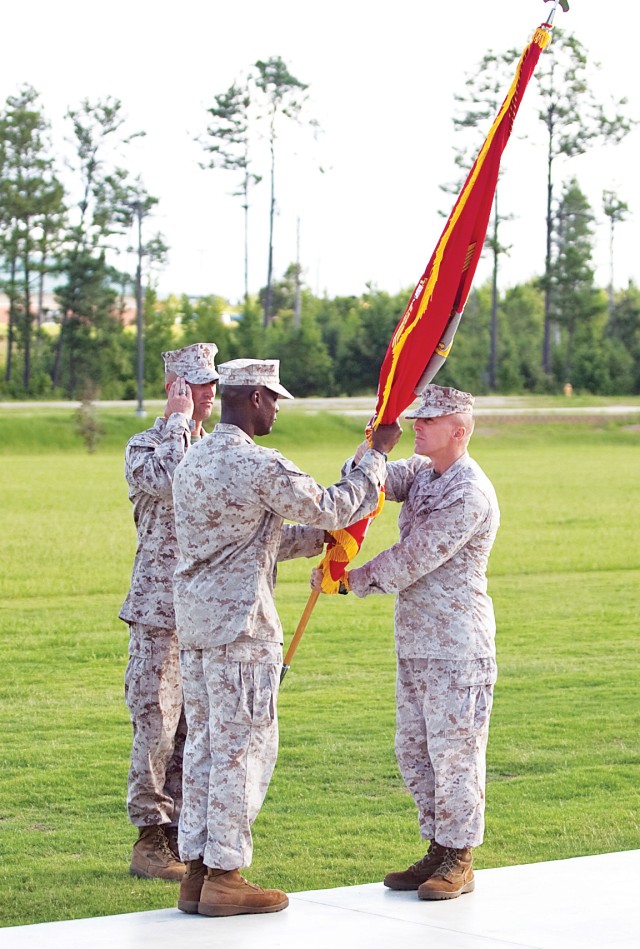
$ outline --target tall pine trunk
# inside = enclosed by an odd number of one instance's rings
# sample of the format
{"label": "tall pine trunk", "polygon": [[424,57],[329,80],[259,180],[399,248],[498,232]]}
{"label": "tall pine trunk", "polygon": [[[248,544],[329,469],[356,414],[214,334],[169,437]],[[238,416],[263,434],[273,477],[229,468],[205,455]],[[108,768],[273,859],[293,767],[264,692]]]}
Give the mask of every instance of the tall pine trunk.
{"label": "tall pine trunk", "polygon": [[7,339],[7,349],[5,371],[5,381],[10,383],[12,376],[12,368],[13,350],[16,316],[15,309],[16,289],[15,285],[16,279],[16,259],[13,253],[10,262],[9,297],[9,317]]}
{"label": "tall pine trunk", "polygon": [[498,241],[499,218],[498,211],[498,194],[497,188],[494,197],[493,248],[492,302],[491,317],[490,348],[489,375],[489,387],[491,391],[496,391],[497,371],[497,347],[498,325],[497,317],[498,305],[498,277],[500,248]]}
{"label": "tall pine trunk", "polygon": [[23,265],[24,269],[24,350],[23,383],[24,389],[28,392],[30,386],[31,374],[31,354],[32,332],[32,323],[30,282],[31,276],[29,254],[29,248],[28,231],[29,223],[27,219],[27,237],[25,241],[25,245]]}
{"label": "tall pine trunk", "polygon": [[544,297],[544,326],[542,364],[543,372],[548,375],[551,369],[551,311],[552,303],[551,280],[552,256],[552,232],[553,228],[552,207],[553,190],[552,175],[552,152],[550,147],[549,153],[548,166],[547,193],[546,237],[545,272]]}
{"label": "tall pine trunk", "polygon": [[270,142],[271,154],[271,163],[270,182],[271,186],[270,199],[269,232],[268,266],[267,281],[265,293],[264,316],[263,324],[265,328],[269,326],[271,319],[272,284],[273,264],[273,239],[275,208],[275,161],[274,134],[272,129]]}

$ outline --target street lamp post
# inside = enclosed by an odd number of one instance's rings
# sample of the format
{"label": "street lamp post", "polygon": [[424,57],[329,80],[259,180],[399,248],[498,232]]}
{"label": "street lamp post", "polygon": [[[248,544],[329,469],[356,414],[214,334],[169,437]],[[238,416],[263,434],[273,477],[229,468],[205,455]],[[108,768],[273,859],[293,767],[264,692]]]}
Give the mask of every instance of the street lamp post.
{"label": "street lamp post", "polygon": [[137,338],[137,404],[136,415],[141,418],[145,418],[146,414],[143,403],[144,375],[144,348],[142,282],[142,258],[143,254],[142,237],[142,228],[143,206],[142,201],[135,201],[134,206],[135,213],[137,218],[138,236],[136,280],[136,316]]}

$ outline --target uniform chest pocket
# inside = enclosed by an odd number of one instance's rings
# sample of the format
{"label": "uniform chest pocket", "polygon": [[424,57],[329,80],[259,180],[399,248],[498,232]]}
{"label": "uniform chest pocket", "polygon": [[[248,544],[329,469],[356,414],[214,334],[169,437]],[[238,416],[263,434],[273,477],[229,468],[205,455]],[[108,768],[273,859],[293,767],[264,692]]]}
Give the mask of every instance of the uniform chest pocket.
{"label": "uniform chest pocket", "polygon": [[409,500],[409,504],[414,514],[428,515],[432,511],[436,504],[438,499],[428,485],[422,485],[413,493]]}

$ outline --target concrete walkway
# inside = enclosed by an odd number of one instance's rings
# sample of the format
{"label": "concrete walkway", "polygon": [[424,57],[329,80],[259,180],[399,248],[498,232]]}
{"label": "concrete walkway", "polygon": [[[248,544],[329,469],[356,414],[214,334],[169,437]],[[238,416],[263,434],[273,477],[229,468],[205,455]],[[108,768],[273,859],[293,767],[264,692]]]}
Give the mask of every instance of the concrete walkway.
{"label": "concrete walkway", "polygon": [[640,917],[637,911],[637,893],[640,876],[640,850],[478,871],[475,892],[451,901],[432,903],[420,901],[414,893],[389,892],[381,883],[291,894],[289,908],[276,914],[223,918],[186,916],[175,909],[0,929],[0,943],[4,949],[175,949],[182,946],[191,949],[358,949],[578,949],[638,949],[640,945]]}

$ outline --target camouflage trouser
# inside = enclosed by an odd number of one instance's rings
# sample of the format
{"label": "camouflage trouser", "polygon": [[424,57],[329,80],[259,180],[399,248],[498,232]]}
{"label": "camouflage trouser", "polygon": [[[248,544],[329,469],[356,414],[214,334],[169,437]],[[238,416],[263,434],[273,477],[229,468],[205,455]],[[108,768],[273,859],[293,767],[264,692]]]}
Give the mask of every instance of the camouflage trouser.
{"label": "camouflage trouser", "polygon": [[133,742],[128,780],[127,807],[129,818],[135,826],[142,827],[157,824],[177,824],[182,802],[182,761],[186,730],[186,723],[182,707],[182,692],[176,631],[140,624],[130,624],[129,659],[125,675],[125,697],[133,728]]}
{"label": "camouflage trouser", "polygon": [[396,694],[397,709],[396,754],[401,774],[418,807],[421,836],[445,846],[457,848],[478,846],[483,841],[486,768],[486,751],[494,684],[497,672],[495,660],[454,661],[435,659],[398,659]]}
{"label": "camouflage trouser", "polygon": [[193,860],[203,855],[206,866],[228,870],[249,866],[252,858],[251,826],[262,806],[275,765],[278,747],[277,696],[282,658],[281,646],[277,643],[259,642],[244,638],[229,644],[202,650],[180,650],[188,731],[184,760],[183,805],[179,828],[179,844],[182,860]]}

